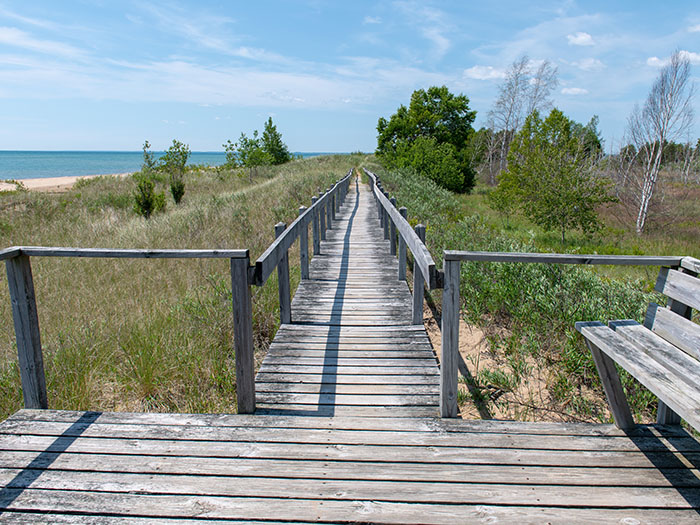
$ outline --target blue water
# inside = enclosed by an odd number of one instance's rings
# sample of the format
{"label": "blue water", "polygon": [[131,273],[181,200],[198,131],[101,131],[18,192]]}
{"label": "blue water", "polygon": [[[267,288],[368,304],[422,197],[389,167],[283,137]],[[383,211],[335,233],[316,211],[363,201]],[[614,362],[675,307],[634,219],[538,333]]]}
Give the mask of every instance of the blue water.
{"label": "blue water", "polygon": [[[69,176],[96,175],[132,172],[140,170],[143,160],[142,152],[78,151],[0,151],[0,180],[13,179],[24,179]],[[192,152],[187,165],[207,165],[214,166],[223,164],[225,160],[225,152]],[[304,158],[325,154],[304,152],[300,153]],[[154,152],[156,158],[162,157],[163,152]]]}

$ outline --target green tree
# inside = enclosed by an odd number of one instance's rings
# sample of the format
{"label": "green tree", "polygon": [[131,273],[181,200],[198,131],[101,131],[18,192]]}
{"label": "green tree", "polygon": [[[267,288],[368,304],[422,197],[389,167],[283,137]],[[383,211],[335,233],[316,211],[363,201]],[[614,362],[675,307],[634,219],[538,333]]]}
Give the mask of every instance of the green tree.
{"label": "green tree", "polygon": [[261,142],[261,146],[264,152],[268,153],[272,160],[271,164],[278,165],[291,161],[292,157],[286,145],[282,140],[282,136],[277,130],[276,126],[274,125],[271,117],[269,117],[265,125]]}
{"label": "green tree", "polygon": [[596,210],[599,205],[615,201],[608,193],[609,185],[607,181],[596,176],[592,170],[598,154],[590,152],[590,143],[580,131],[575,122],[567,118],[562,112],[555,108],[543,122],[535,111],[527,118],[523,127],[515,136],[510,147],[507,170],[503,172],[499,186],[503,185],[503,192],[514,200],[513,205],[519,206],[528,217],[547,231],[559,230],[564,244],[566,231],[577,227],[586,233],[598,230],[601,226]]}
{"label": "green tree", "polygon": [[134,211],[148,220],[154,212],[158,212],[164,210],[166,205],[165,200],[165,196],[163,192],[155,193],[155,184],[151,177],[147,174],[142,173],[135,177],[137,186],[134,195]]}
{"label": "green tree", "polygon": [[142,172],[148,173],[152,173],[156,168],[156,163],[155,158],[153,152],[149,150],[151,146],[148,140],[146,140],[143,145],[143,157]]}
{"label": "green tree", "polygon": [[250,139],[243,132],[235,146],[238,152],[238,159],[241,165],[248,168],[249,179],[252,183],[252,178],[257,172],[259,166],[268,165],[272,164],[272,157],[268,152],[263,149],[261,140],[256,129]]}
{"label": "green tree", "polygon": [[464,95],[454,95],[444,86],[414,91],[408,108],[402,105],[397,110],[389,119],[380,118],[377,125],[378,137],[377,153],[388,165],[397,167],[409,165],[423,175],[430,177],[436,176],[436,170],[426,170],[427,164],[421,161],[425,156],[426,139],[432,139],[435,145],[439,145],[441,154],[452,156],[445,161],[449,165],[455,162],[459,173],[457,180],[450,174],[440,180],[433,179],[440,184],[450,183],[449,190],[467,192],[473,188],[475,176],[472,160],[474,156],[469,144],[474,132],[472,125],[477,113],[469,109],[469,99]]}
{"label": "green tree", "polygon": [[179,204],[184,194],[185,189],[184,176],[186,165],[190,155],[190,150],[188,145],[173,139],[173,143],[160,160],[162,168],[170,175],[170,187],[175,203]]}
{"label": "green tree", "polygon": [[237,149],[238,145],[230,140],[227,140],[227,143],[223,145],[225,152],[225,162],[222,167],[225,169],[234,169],[240,166],[239,157]]}

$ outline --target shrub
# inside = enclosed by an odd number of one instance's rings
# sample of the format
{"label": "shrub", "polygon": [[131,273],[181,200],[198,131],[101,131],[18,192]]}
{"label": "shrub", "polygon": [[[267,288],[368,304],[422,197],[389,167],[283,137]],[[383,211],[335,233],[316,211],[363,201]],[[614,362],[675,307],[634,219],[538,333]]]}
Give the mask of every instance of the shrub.
{"label": "shrub", "polygon": [[165,210],[165,196],[163,192],[155,193],[155,185],[152,179],[146,176],[138,176],[136,182],[137,186],[134,196],[134,211],[148,220],[154,212]]}

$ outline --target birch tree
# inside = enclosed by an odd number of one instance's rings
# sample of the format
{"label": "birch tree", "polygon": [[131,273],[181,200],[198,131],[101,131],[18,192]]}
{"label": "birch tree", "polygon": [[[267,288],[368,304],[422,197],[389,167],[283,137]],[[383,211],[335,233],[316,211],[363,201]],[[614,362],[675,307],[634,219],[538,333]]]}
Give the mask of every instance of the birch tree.
{"label": "birch tree", "polygon": [[662,68],[642,108],[636,105],[628,120],[627,133],[628,143],[634,146],[636,153],[634,164],[639,172],[639,184],[637,202],[638,208],[636,222],[636,232],[641,235],[646,225],[650,207],[660,172],[665,145],[686,134],[692,125],[694,117],[692,103],[694,88],[690,81],[690,61],[686,54],[677,50],[671,57],[668,64]]}

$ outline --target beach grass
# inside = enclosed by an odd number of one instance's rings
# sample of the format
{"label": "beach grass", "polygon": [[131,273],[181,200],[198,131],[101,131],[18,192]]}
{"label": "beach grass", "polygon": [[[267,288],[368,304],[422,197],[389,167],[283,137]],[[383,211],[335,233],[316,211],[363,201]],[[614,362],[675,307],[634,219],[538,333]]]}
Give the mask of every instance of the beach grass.
{"label": "beach grass", "polygon": [[[203,412],[236,412],[230,272],[227,260],[152,260],[44,258],[34,257],[31,261],[36,291],[50,409]],[[337,155],[298,160],[281,166],[261,168],[251,181],[244,172],[198,169],[186,175],[186,192],[181,204],[176,206],[169,195],[166,211],[146,220],[133,211],[134,178],[102,177],[82,181],[65,193],[15,192],[0,194],[0,237],[2,246],[23,245],[129,248],[249,249],[254,261],[274,239],[274,224],[280,221],[291,223],[301,205],[309,206],[311,196],[330,185],[363,160],[365,156]],[[7,282],[2,278],[0,288],[0,419],[23,407]],[[256,356],[260,361],[279,324],[275,274],[265,287],[252,289]],[[298,249],[289,253],[293,285],[299,280]],[[168,190],[161,182],[159,191]]]}

